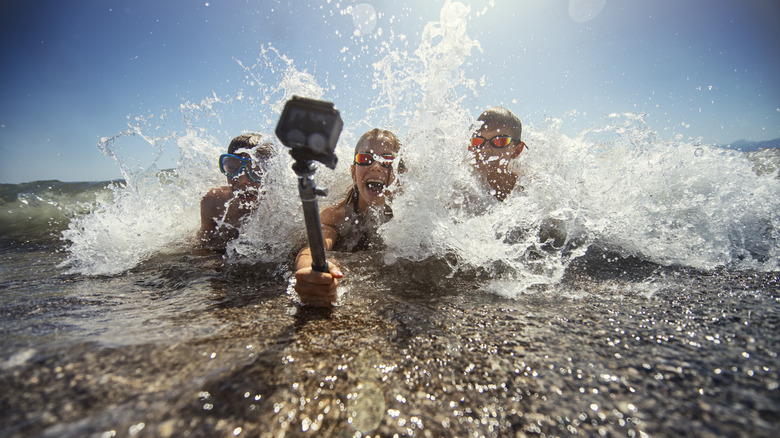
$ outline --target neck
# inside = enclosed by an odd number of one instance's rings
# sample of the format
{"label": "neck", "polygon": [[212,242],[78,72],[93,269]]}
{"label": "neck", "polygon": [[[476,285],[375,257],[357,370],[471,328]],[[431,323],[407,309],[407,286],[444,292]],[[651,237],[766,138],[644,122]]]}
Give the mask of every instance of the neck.
{"label": "neck", "polygon": [[364,214],[373,206],[367,202],[365,199],[359,196],[359,192],[355,188],[355,196],[353,206],[355,212],[358,213]]}
{"label": "neck", "polygon": [[514,172],[508,171],[504,171],[504,172],[493,175],[488,178],[487,181],[492,190],[494,195],[498,200],[503,201],[513,190],[516,184],[518,177]]}

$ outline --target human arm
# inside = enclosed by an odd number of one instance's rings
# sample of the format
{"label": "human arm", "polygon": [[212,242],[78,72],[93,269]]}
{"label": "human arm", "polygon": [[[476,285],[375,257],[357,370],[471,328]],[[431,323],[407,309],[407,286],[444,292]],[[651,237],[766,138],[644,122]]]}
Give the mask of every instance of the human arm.
{"label": "human arm", "polygon": [[[312,262],[311,249],[307,246],[298,253],[295,262],[295,272],[296,284],[294,289],[304,304],[318,306],[328,306],[333,304],[338,298],[337,288],[338,284],[338,279],[343,278],[343,274],[332,260],[328,262],[329,272],[320,272],[312,269]],[[343,207],[337,206],[324,209],[320,215],[323,237],[324,250],[331,250],[338,237],[337,223],[340,217],[343,221]]]}
{"label": "human arm", "polygon": [[224,202],[220,203],[222,197],[221,188],[210,189],[203,197],[200,204],[201,226],[197,234],[198,241],[202,247],[212,247],[216,245],[218,224],[215,219],[224,215]]}
{"label": "human arm", "polygon": [[202,198],[200,207],[201,219],[201,227],[197,233],[197,237],[201,247],[211,249],[215,249],[224,248],[226,242],[237,235],[237,230],[238,220],[231,220],[230,207],[236,202],[232,202],[232,192],[229,187],[213,188]]}

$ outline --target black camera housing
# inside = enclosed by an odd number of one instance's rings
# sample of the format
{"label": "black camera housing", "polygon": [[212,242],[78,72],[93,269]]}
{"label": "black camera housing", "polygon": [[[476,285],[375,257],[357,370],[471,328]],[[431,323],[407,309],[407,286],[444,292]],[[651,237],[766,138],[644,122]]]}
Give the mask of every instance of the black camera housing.
{"label": "black camera housing", "polygon": [[276,135],[284,145],[291,148],[290,154],[298,162],[305,162],[318,161],[332,169],[336,168],[337,159],[334,152],[343,124],[339,111],[335,108],[333,103],[305,98],[298,96],[293,96],[291,100],[287,101],[281,115],[275,131]]}

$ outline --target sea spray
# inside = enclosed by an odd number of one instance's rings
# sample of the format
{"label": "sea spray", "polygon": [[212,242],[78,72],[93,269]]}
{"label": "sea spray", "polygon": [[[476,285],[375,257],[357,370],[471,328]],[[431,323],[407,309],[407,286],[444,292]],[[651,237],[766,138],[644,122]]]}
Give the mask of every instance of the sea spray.
{"label": "sea spray", "polygon": [[427,24],[422,34],[422,41],[411,56],[405,51],[391,51],[380,61],[375,64],[375,80],[380,90],[381,101],[390,109],[390,113],[406,119],[403,124],[407,129],[401,135],[403,144],[399,153],[408,170],[398,175],[398,187],[392,203],[396,219],[384,225],[381,230],[388,248],[389,261],[394,257],[418,260],[446,253],[445,239],[451,232],[447,203],[453,196],[453,188],[468,178],[465,149],[459,146],[467,141],[472,120],[458,103],[465,92],[474,92],[475,82],[465,77],[460,68],[463,61],[478,44],[465,34],[465,21],[470,9],[459,3],[447,2],[442,9],[441,21]]}
{"label": "sea spray", "polygon": [[546,214],[555,209],[547,205],[539,205],[533,197],[519,195],[510,197],[506,203],[497,202],[472,173],[473,158],[468,154],[467,146],[470,135],[478,125],[463,105],[468,98],[479,93],[479,84],[485,81],[468,77],[463,66],[475,50],[480,50],[479,42],[468,36],[467,21],[470,8],[458,3],[447,2],[442,9],[439,22],[428,23],[422,33],[420,44],[412,55],[393,50],[381,61],[375,64],[375,79],[389,107],[394,102],[403,102],[396,106],[415,110],[396,110],[395,114],[408,114],[406,138],[400,154],[408,170],[399,176],[397,192],[392,201],[394,220],[382,226],[381,231],[387,245],[386,261],[444,259],[450,266],[452,276],[458,271],[475,271],[488,282],[511,277],[513,285],[520,285],[512,294],[540,284],[557,283],[562,276],[568,259],[562,259],[558,250],[549,253],[539,250],[542,244],[536,234]]}
{"label": "sea spray", "polygon": [[[642,114],[612,114],[590,122],[590,127],[574,135],[564,134],[578,115],[576,111],[539,122],[524,120],[523,139],[529,146],[511,166],[520,177],[517,189],[503,202],[496,201],[471,171],[472,159],[466,148],[478,116],[465,108],[476,100],[482,110],[499,102],[478,102],[485,78],[471,78],[465,65],[481,53],[480,43],[468,35],[469,7],[448,0],[441,9],[440,20],[426,24],[416,50],[381,42],[383,57],[372,64],[374,97],[363,118],[333,99],[348,121],[335,151],[340,161],[336,170],[320,169],[314,177],[318,185],[329,188],[330,196],[320,200],[321,207],[340,201],[351,184],[348,170],[354,145],[363,131],[375,127],[392,129],[403,142],[399,155],[407,170],[399,175],[391,197],[394,218],[379,229],[386,245],[383,262],[445,260],[449,278],[463,273],[484,279],[483,288],[510,297],[560,284],[570,264],[595,245],[621,257],[635,257],[652,263],[709,269],[721,266],[741,269],[778,270],[778,165],[765,165],[768,159],[699,143],[681,138],[663,139],[647,125]],[[215,162],[230,138],[242,132],[255,131],[272,140],[278,112],[293,94],[329,100],[328,92],[338,96],[339,90],[319,83],[315,75],[297,69],[293,60],[267,45],[253,65],[238,62],[244,70],[246,88],[232,96],[212,96],[198,103],[188,103],[161,118],[141,118],[124,133],[102,144],[117,159],[127,178],[127,185],[115,186],[112,201],[100,202],[92,212],[73,221],[63,237],[70,242],[68,263],[72,272],[97,275],[121,273],[165,249],[191,246],[199,226],[199,201],[207,189],[225,184]],[[262,204],[245,220],[238,238],[227,245],[226,261],[239,264],[272,263],[280,270],[287,269],[295,252],[305,243],[296,181],[286,149],[275,143],[276,154],[266,176]],[[132,167],[116,145],[132,138],[151,145],[145,158],[153,163]],[[159,146],[179,151],[174,171],[161,173],[154,164],[162,155]],[[564,245],[551,246],[541,231],[552,226],[564,232]],[[239,119],[242,129],[230,128]],[[523,108],[509,108],[520,115]]]}
{"label": "sea spray", "polygon": [[[206,157],[218,156],[221,150],[212,136],[205,130],[192,125],[192,105],[183,105],[180,112],[181,120],[175,119],[171,110],[158,117],[136,117],[127,129],[114,136],[102,139],[99,145],[104,154],[114,159],[126,180],[112,187],[114,195],[111,202],[99,203],[87,214],[72,221],[68,229],[63,232],[63,239],[69,242],[67,265],[69,272],[90,275],[114,275],[128,270],[157,253],[180,249],[189,243],[199,227],[199,199],[208,188],[220,185],[219,172],[207,171]],[[178,166],[173,169],[159,170],[158,162],[167,149],[179,150]],[[206,98],[198,108],[211,110],[218,99]],[[144,150],[152,150],[151,154],[144,154]]]}
{"label": "sea spray", "polygon": [[662,140],[645,124],[640,114],[614,114],[607,117],[605,126],[592,130],[585,130],[575,140],[580,146],[567,154],[569,173],[580,181],[576,195],[591,235],[625,254],[636,255],[663,265],[679,265],[707,269],[725,266],[732,268],[770,270],[777,268],[778,228],[778,203],[776,193],[780,193],[780,181],[771,175],[757,175],[745,154],[712,146],[700,145],[680,139]]}
{"label": "sea spray", "polygon": [[[292,169],[293,160],[288,153],[288,149],[280,144],[270,129],[265,138],[273,138],[276,154],[270,161],[263,185],[260,203],[242,225],[240,236],[227,244],[227,254],[230,262],[247,264],[258,263],[275,265],[278,270],[287,269],[297,250],[306,245],[305,232],[296,176]],[[271,47],[263,51],[257,63],[250,67],[244,67],[253,84],[263,80],[262,72],[280,70],[281,74],[277,83],[262,90],[263,102],[269,109],[268,114],[280,114],[286,102],[296,95],[314,99],[323,99],[325,90],[310,73],[296,69],[294,62]],[[349,188],[348,175],[345,171],[335,172],[316,164],[315,182],[318,186],[327,188],[330,196],[321,200],[321,205],[338,202],[338,197]],[[340,161],[338,171],[348,166],[351,160],[351,150],[350,141],[354,139],[354,135],[348,127],[341,135],[335,152]],[[271,129],[275,128],[277,120],[273,119]]]}
{"label": "sea spray", "polygon": [[198,226],[197,202],[189,186],[180,184],[176,177],[162,174],[160,176],[137,180],[134,187],[119,185],[113,186],[114,198],[111,203],[101,203],[87,215],[73,220],[67,230],[63,231],[63,238],[70,242],[67,249],[69,254],[67,262],[68,272],[89,275],[113,275],[126,271],[156,253],[179,248],[188,241],[188,234],[194,233]]}
{"label": "sea spray", "polygon": [[[303,229],[296,177],[291,169],[292,161],[285,148],[277,143],[273,131],[278,113],[286,101],[294,95],[321,98],[324,91],[311,74],[297,70],[292,61],[271,47],[263,47],[256,63],[250,66],[239,63],[244,70],[249,93],[242,91],[233,96],[210,96],[197,103],[187,101],[176,111],[166,111],[160,117],[148,116],[131,118],[127,129],[100,142],[99,147],[104,154],[114,159],[125,177],[124,183],[112,186],[113,198],[108,202],[98,202],[90,212],[74,219],[63,233],[63,239],[69,242],[67,265],[69,272],[90,275],[115,275],[130,269],[159,252],[185,250],[196,246],[195,236],[200,224],[199,201],[209,189],[225,185],[225,177],[219,171],[216,158],[225,151],[229,139],[243,132],[258,132],[267,141],[272,142],[276,154],[271,158],[260,205],[243,221],[239,237],[227,245],[226,259],[228,263],[275,263],[278,267],[287,266],[294,252],[302,246]],[[341,190],[346,186],[345,177],[330,171],[317,173],[317,182],[327,187],[332,185]],[[177,151],[176,167],[160,171],[158,164],[163,154]],[[223,124],[227,118],[241,120],[245,125],[244,131],[228,132]],[[340,147],[336,153],[348,161],[346,147]],[[270,85],[260,81],[264,78],[274,82]],[[353,134],[346,132],[344,138],[351,139]]]}

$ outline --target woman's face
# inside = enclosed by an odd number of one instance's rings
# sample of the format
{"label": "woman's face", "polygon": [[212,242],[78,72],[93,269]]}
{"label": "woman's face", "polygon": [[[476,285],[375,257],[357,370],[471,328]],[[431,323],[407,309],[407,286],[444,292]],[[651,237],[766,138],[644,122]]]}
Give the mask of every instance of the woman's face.
{"label": "woman's face", "polygon": [[[358,209],[363,212],[370,206],[384,205],[388,187],[394,182],[395,178],[392,166],[385,162],[389,167],[384,166],[380,156],[388,154],[397,155],[397,145],[388,138],[382,136],[374,138],[361,140],[356,147],[355,154],[362,153],[372,154],[373,162],[366,165],[356,164],[353,157],[353,163],[351,167],[351,172],[354,184],[357,188],[359,195]],[[393,164],[398,164],[396,159]]]}

